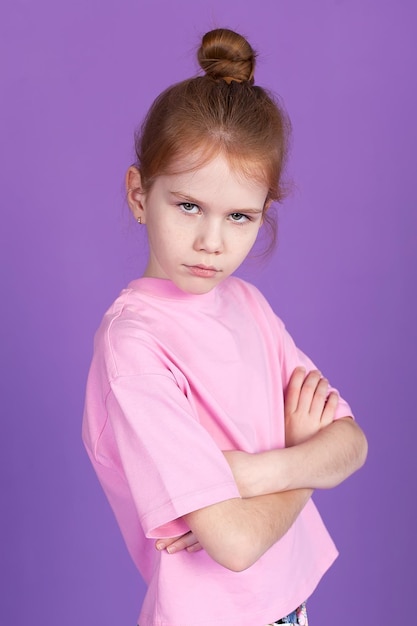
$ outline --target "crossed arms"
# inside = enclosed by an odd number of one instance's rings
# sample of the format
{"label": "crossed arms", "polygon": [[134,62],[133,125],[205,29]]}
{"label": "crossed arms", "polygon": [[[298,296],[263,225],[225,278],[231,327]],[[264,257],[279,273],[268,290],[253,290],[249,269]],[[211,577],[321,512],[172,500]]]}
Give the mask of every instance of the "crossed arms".
{"label": "crossed arms", "polygon": [[285,397],[286,448],[254,454],[237,451],[225,451],[225,456],[230,466],[242,497],[223,501],[183,516],[191,531],[179,538],[165,539],[156,541],[157,550],[166,549],[171,553],[184,549],[195,551],[202,548],[218,563],[234,571],[241,571],[249,567],[288,531],[316,488],[330,488],[336,486],[361,467],[365,461],[367,453],[367,444],[365,436],[359,426],[349,416],[333,421],[338,400],[337,393],[328,394],[328,382],[315,370],[306,375],[304,368],[296,368],[289,382]]}

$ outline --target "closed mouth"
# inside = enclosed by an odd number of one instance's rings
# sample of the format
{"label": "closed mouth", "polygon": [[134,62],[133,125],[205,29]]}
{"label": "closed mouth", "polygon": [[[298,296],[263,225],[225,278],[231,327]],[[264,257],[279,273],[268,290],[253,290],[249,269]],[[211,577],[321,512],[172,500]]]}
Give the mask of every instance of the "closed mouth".
{"label": "closed mouth", "polygon": [[192,267],[198,268],[204,270],[217,271],[221,271],[212,266],[206,266],[202,264],[197,264],[199,265],[189,266]]}
{"label": "closed mouth", "polygon": [[213,266],[207,266],[203,264],[199,264],[195,265],[185,265],[191,273],[197,276],[208,278],[212,278],[221,271]]}

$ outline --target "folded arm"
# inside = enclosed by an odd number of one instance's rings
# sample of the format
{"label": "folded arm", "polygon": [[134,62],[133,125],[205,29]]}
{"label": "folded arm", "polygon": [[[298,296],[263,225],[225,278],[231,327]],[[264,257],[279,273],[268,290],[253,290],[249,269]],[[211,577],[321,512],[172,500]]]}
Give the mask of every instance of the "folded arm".
{"label": "folded arm", "polygon": [[312,490],[302,489],[248,498],[226,500],[187,514],[184,519],[192,530],[179,537],[159,539],[156,543],[157,550],[166,550],[171,554],[184,550],[195,552],[204,549],[216,562],[233,571],[243,571],[252,565],[275,543],[289,530],[312,494]]}
{"label": "folded arm", "polygon": [[185,515],[184,518],[190,528],[195,539],[216,562],[233,571],[242,571],[255,563],[262,555],[287,532],[294,522],[311,495],[312,491],[308,489],[298,490],[253,497],[227,500]]}
{"label": "folded arm", "polygon": [[192,530],[181,538],[157,541],[158,549],[168,548],[171,553],[185,548],[191,552],[203,548],[215,561],[234,571],[242,571],[257,561],[261,555],[283,536],[292,525],[307,502],[314,488],[329,488],[337,485],[358,469],[365,462],[367,451],[366,438],[358,425],[348,416],[333,422],[338,399],[335,393],[328,394],[328,383],[316,370],[307,374],[302,368],[296,368],[287,388],[285,402],[285,415],[287,448],[253,454],[237,451],[224,452],[243,498],[228,500],[193,512],[183,517]]}
{"label": "folded arm", "polygon": [[242,496],[247,497],[301,488],[322,489],[330,488],[338,485],[361,467],[365,461],[367,453],[367,443],[364,433],[354,420],[348,416],[335,420],[335,413],[338,402],[338,394],[334,392],[329,393],[329,383],[316,369],[306,374],[303,368],[295,368],[285,393],[285,412],[286,448],[251,454],[239,451],[232,451],[224,453],[230,465]]}
{"label": "folded arm", "polygon": [[302,488],[321,489],[331,488],[338,485],[361,467],[366,459],[367,449],[366,439],[361,429],[353,419],[346,417],[329,424],[306,441],[291,447],[254,454],[237,451],[224,452],[230,465],[242,496],[244,497]]}

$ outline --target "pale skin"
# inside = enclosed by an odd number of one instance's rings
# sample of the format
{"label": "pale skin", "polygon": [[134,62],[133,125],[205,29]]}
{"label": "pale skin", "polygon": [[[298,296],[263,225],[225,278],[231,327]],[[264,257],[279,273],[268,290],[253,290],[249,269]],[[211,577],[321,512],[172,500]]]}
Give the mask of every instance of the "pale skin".
{"label": "pale skin", "polygon": [[[234,571],[241,571],[249,567],[288,531],[316,488],[330,488],[342,482],[364,463],[367,451],[366,439],[360,428],[349,416],[334,421],[338,395],[328,392],[328,382],[316,371],[307,373],[301,368],[295,369],[286,390],[285,406],[286,448],[253,454],[237,451],[224,451],[242,497],[223,501],[190,513],[183,517],[191,531],[179,538],[161,539],[156,542],[157,549],[173,553],[183,549],[193,552],[203,548],[219,564]],[[147,226],[150,256],[144,276],[171,280],[182,290],[198,294],[207,292],[233,272],[247,256],[258,234],[266,204],[267,190],[264,184],[239,178],[224,158],[220,155],[198,170],[157,177],[149,193],[142,192],[140,172],[135,168],[129,168],[126,179],[129,206],[134,216]]]}
{"label": "pale skin", "polygon": [[285,398],[286,448],[255,454],[238,451],[223,452],[231,467],[242,497],[242,500],[229,500],[189,514],[185,518],[192,531],[181,537],[156,541],[156,547],[172,553],[185,549],[191,552],[204,548],[216,560],[232,570],[240,571],[250,566],[289,529],[316,488],[331,488],[342,482],[363,465],[367,454],[367,442],[362,430],[350,416],[333,421],[338,399],[337,393],[328,394],[328,383],[317,370],[306,374],[304,368],[295,368],[287,388]]}

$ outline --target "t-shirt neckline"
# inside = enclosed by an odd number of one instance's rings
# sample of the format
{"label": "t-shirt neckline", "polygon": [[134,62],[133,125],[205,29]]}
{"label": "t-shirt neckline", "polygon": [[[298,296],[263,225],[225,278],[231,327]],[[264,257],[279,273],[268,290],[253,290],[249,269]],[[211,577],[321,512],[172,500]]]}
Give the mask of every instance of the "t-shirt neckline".
{"label": "t-shirt neckline", "polygon": [[172,281],[168,279],[148,277],[141,277],[130,282],[127,288],[155,297],[164,299],[188,302],[193,301],[199,303],[214,301],[219,285],[215,286],[209,292],[201,294],[197,294],[186,292],[177,287]]}

